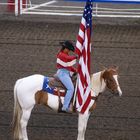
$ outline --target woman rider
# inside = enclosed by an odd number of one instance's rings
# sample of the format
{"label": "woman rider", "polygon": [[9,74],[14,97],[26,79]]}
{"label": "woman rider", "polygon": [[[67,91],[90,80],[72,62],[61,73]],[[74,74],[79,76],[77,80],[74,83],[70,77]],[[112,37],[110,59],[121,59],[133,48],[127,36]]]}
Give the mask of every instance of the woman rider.
{"label": "woman rider", "polygon": [[72,66],[76,63],[76,58],[78,57],[74,56],[71,56],[69,55],[70,51],[73,51],[74,53],[75,49],[73,43],[69,41],[64,41],[66,42],[61,43],[62,47],[60,51],[58,52],[57,57],[57,75],[59,79],[63,84],[66,87],[67,91],[64,99],[64,103],[62,108],[62,112],[65,112],[70,113],[71,111],[70,106],[70,102],[72,98],[74,91],[74,86],[71,79],[70,74],[70,72],[77,72],[77,69]]}

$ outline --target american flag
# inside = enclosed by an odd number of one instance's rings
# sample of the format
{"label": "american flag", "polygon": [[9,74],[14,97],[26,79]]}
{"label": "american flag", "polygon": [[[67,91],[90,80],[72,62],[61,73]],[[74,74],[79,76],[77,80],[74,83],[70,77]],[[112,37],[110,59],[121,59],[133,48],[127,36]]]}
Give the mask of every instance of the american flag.
{"label": "american flag", "polygon": [[90,57],[91,45],[90,40],[91,36],[92,18],[92,0],[87,0],[86,4],[81,21],[80,25],[79,32],[77,39],[76,46],[76,53],[77,53],[79,57],[78,72],[77,86],[76,105],[77,111],[84,113],[89,105],[91,100],[90,80]]}

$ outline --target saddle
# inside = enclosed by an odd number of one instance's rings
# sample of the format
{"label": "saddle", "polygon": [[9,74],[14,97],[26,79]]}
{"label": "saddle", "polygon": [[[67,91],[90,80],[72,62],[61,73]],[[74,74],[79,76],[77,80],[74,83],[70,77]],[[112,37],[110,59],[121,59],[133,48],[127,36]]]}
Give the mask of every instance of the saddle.
{"label": "saddle", "polygon": [[[65,96],[66,90],[67,90],[65,86],[63,84],[59,79],[56,74],[52,77],[49,77],[49,84],[48,82],[49,87],[54,88],[54,95],[58,95],[58,91],[60,95],[61,96]],[[77,74],[73,74],[72,79],[72,81],[74,86],[74,88],[76,84]]]}
{"label": "saddle", "polygon": [[[52,77],[44,77],[44,79],[42,91],[58,96],[58,100],[59,104],[58,112],[62,112],[62,104],[61,97],[64,97],[66,93],[67,89],[66,88],[59,79],[56,74]],[[77,74],[73,74],[72,79],[71,77],[74,86],[74,88],[76,84]],[[75,106],[74,108],[72,104],[73,98],[74,97],[72,97],[70,105],[72,106],[70,107],[74,109],[71,110],[75,111]]]}

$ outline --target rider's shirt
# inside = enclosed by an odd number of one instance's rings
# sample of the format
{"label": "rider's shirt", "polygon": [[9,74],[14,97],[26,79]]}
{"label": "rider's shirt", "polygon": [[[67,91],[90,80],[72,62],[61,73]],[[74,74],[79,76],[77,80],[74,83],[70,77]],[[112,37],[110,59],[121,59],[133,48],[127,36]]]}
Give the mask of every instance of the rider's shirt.
{"label": "rider's shirt", "polygon": [[71,56],[67,54],[62,51],[60,51],[57,55],[57,67],[58,69],[62,69],[63,68],[73,72],[76,72],[76,68],[73,67],[73,66],[76,62],[76,56]]}

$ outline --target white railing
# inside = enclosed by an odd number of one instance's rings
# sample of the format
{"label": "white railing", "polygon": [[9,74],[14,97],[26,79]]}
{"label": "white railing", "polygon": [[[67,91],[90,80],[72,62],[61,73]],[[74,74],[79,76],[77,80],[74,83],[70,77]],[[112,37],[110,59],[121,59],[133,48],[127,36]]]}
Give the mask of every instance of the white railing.
{"label": "white railing", "polygon": [[[26,0],[26,4],[24,9],[23,6],[22,0],[15,0],[15,14],[16,16],[24,14],[30,14],[47,15],[51,15],[68,16],[81,16],[83,12],[83,6],[67,6],[62,5],[60,6],[56,4],[60,1],[58,1],[54,0],[40,4],[33,4],[32,5],[31,0]],[[101,5],[97,3],[94,3],[93,10],[93,16],[96,17],[123,17],[136,18],[140,18],[140,8],[121,8],[117,8],[117,5],[115,8],[109,7],[108,6],[108,9],[106,3]],[[6,3],[0,3],[4,5]],[[133,7],[133,5],[128,6],[131,7]],[[125,4],[123,4],[124,6],[125,7]],[[19,2],[20,4],[17,3]],[[118,4],[113,4],[116,5]],[[104,6],[105,6],[107,7],[103,7]]]}

